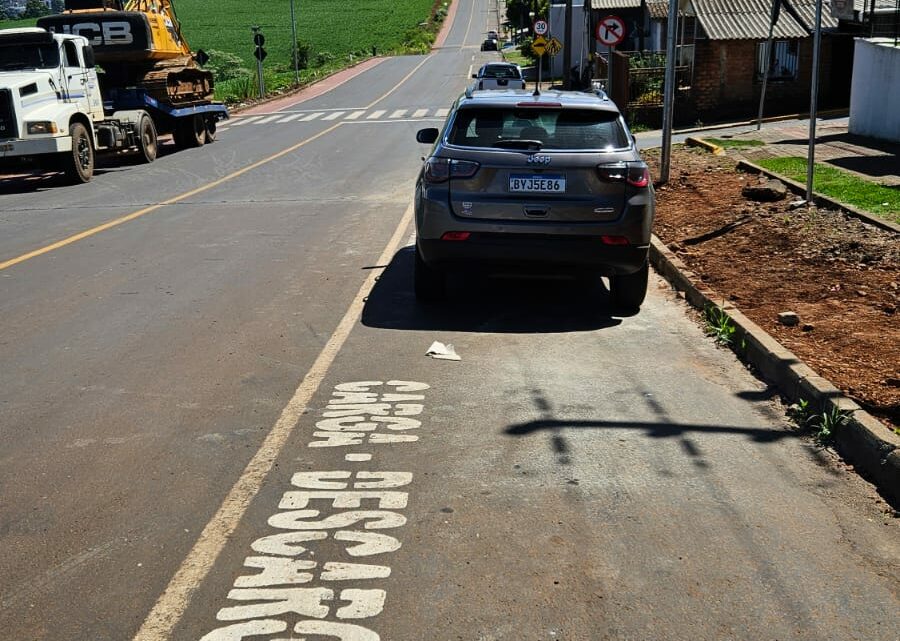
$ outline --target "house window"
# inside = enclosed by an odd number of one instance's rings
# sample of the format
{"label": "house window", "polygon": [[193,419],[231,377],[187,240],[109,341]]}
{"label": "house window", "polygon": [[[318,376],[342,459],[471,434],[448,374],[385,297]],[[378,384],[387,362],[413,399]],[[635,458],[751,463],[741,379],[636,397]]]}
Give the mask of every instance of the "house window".
{"label": "house window", "polygon": [[773,41],[771,55],[767,66],[766,61],[766,43],[762,42],[757,45],[757,56],[756,79],[761,81],[765,70],[768,66],[769,72],[768,80],[783,81],[795,80],[797,75],[799,56],[799,43],[796,39],[789,41]]}

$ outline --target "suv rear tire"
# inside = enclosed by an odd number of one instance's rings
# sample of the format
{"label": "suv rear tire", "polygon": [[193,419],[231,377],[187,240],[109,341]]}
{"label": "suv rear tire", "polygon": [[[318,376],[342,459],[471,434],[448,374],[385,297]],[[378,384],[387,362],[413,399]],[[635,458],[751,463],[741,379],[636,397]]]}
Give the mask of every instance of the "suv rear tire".
{"label": "suv rear tire", "polygon": [[610,293],[612,301],[614,307],[631,311],[639,309],[645,300],[649,277],[649,263],[645,262],[639,270],[631,274],[611,276],[610,281]]}
{"label": "suv rear tire", "polygon": [[444,297],[446,290],[446,279],[444,274],[427,265],[422,258],[417,248],[415,248],[414,283],[414,291],[417,300],[424,302],[440,300]]}

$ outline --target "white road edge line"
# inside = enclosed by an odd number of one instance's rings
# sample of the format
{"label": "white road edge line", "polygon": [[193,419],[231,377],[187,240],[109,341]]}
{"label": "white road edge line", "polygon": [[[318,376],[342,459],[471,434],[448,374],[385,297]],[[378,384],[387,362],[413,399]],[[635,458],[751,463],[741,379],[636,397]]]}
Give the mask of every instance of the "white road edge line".
{"label": "white road edge line", "polygon": [[[361,315],[365,300],[371,292],[382,269],[370,271],[343,317],[301,382],[262,444],[203,531],[134,637],[133,641],[169,641],[171,633],[183,616],[196,589],[206,577],[271,470],[276,460]],[[387,265],[403,244],[404,237],[413,217],[414,204],[410,203],[376,264]]]}

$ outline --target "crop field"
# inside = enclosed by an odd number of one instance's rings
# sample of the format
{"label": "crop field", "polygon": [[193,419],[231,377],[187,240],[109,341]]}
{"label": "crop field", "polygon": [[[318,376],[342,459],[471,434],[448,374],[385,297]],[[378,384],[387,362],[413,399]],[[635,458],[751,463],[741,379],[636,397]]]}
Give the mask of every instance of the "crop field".
{"label": "crop field", "polygon": [[[434,31],[421,27],[430,18],[433,7],[449,3],[426,0],[295,0],[297,39],[305,48],[308,68],[301,73],[301,81],[309,81],[366,57],[391,53],[424,52],[429,49]],[[256,85],[252,78],[256,69],[252,27],[258,26],[265,37],[267,87],[276,90],[290,85],[293,80],[290,0],[177,0],[176,9],[186,38],[194,50],[202,49],[212,53],[211,67],[217,77],[217,98],[228,100],[240,100],[252,94]],[[0,21],[0,28],[34,26],[34,20]],[[228,55],[216,56],[217,51]]]}
{"label": "crop field", "polygon": [[[428,18],[435,0],[354,0],[347,2],[336,0],[295,0],[298,40],[311,45],[310,57],[321,55],[347,58],[351,54],[370,55],[373,45],[381,52],[400,50],[407,38],[407,33]],[[251,26],[259,26],[266,37],[267,64],[291,66],[291,49],[290,0],[216,0],[179,0],[176,5],[186,38],[194,48],[218,50],[238,55],[248,66],[255,65]]]}

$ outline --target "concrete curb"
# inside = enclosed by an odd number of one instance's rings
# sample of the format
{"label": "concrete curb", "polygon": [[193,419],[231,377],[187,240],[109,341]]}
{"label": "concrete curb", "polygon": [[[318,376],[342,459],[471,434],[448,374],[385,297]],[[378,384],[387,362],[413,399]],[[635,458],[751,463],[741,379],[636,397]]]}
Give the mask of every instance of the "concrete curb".
{"label": "concrete curb", "polygon": [[699,278],[654,235],[651,242],[650,259],[654,267],[675,289],[684,293],[687,301],[694,307],[702,310],[710,306],[719,306],[729,315],[737,329],[734,351],[743,361],[752,364],[762,378],[775,386],[789,402],[808,401],[815,411],[820,412],[836,409],[850,412],[850,420],[836,434],[835,442],[839,451],[865,476],[879,486],[884,493],[894,500],[900,501],[900,437],[863,409],[828,381],[820,376],[760,327],[712,290],[699,283]]}
{"label": "concrete curb", "polygon": [[[678,129],[673,132],[676,134],[695,133],[748,126],[752,126],[757,124],[757,119],[752,120],[724,123],[720,123],[690,128]],[[794,120],[801,120],[809,118],[809,112],[795,114],[776,116],[763,118],[762,123],[766,124]],[[849,115],[849,108],[841,108],[824,111],[817,112],[817,119],[823,119],[837,117],[845,117]]]}
{"label": "concrete curb", "polygon": [[723,155],[726,151],[721,147],[704,139],[695,137],[689,137],[685,139],[685,145],[692,147],[700,147],[715,155]]}
{"label": "concrete curb", "polygon": [[[900,225],[876,216],[818,193],[813,192],[815,204],[842,211],[847,215],[861,219],[868,223],[885,230],[900,233]],[[738,163],[737,168],[743,171],[765,175],[779,180],[785,184],[791,191],[800,196],[805,197],[806,193],[806,186],[790,179],[768,170],[749,161],[741,159]]]}

